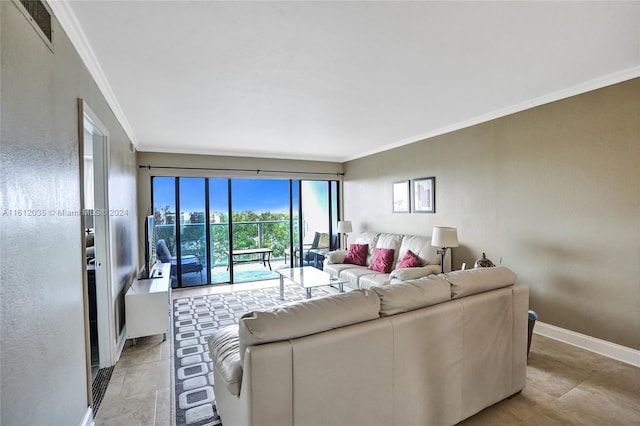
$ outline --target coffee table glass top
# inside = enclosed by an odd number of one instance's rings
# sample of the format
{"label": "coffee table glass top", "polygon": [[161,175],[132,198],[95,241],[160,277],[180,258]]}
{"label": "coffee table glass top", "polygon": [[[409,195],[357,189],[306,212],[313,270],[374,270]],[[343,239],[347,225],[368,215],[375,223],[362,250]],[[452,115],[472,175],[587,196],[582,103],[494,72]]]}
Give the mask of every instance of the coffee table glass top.
{"label": "coffee table glass top", "polygon": [[305,266],[307,267],[302,267],[279,269],[275,269],[280,275],[280,299],[284,301],[284,277],[292,281],[296,284],[306,289],[307,298],[311,298],[311,289],[315,287],[334,285],[338,285],[340,292],[344,291],[342,286],[347,282],[338,278],[334,278],[329,274],[311,266]]}
{"label": "coffee table glass top", "polygon": [[331,275],[316,268],[311,266],[304,266],[306,267],[301,267],[282,269],[276,269],[277,272],[284,277],[289,279],[304,288],[324,286],[335,284],[343,284],[347,282],[336,278],[332,278]]}

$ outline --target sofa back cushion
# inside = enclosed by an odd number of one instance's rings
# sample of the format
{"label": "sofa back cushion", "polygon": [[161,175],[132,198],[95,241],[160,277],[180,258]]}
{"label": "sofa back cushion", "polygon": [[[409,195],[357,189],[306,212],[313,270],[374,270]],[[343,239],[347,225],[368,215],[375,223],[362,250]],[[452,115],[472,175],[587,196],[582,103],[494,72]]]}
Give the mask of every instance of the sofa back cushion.
{"label": "sofa back cushion", "polygon": [[506,267],[502,266],[501,267],[479,268],[451,272],[444,274],[445,279],[450,283],[452,299],[460,298],[474,294],[480,293],[495,289],[512,285],[516,282],[517,276],[513,271]]}
{"label": "sofa back cushion", "polygon": [[451,299],[451,292],[449,284],[442,275],[431,275],[417,279],[388,285],[380,287],[372,287],[371,289],[377,293],[380,298],[381,303],[380,312],[380,316],[388,316],[410,311],[447,301]]}
{"label": "sofa back cushion", "polygon": [[368,265],[373,254],[375,248],[377,244],[378,240],[380,234],[373,232],[364,232],[359,234],[355,237],[354,244],[368,244],[368,251],[366,264]]}
{"label": "sofa back cushion", "polygon": [[346,293],[341,293],[313,299],[307,299],[278,306],[268,310],[250,312],[242,316],[239,323],[239,343],[240,355],[243,361],[246,348],[255,345],[291,339],[370,320],[379,318],[380,300],[376,293],[368,290],[356,290]]}
{"label": "sofa back cushion", "polygon": [[431,237],[412,235],[404,235],[397,255],[399,259],[403,259],[407,251],[411,251],[420,259],[422,266],[431,265],[440,265],[440,256],[437,255],[437,248],[431,246]]}
{"label": "sofa back cushion", "polygon": [[[376,244],[376,248],[393,249],[394,251],[393,259],[390,271],[396,268],[399,252],[403,237],[401,234],[381,233]],[[372,259],[367,263],[370,264]]]}

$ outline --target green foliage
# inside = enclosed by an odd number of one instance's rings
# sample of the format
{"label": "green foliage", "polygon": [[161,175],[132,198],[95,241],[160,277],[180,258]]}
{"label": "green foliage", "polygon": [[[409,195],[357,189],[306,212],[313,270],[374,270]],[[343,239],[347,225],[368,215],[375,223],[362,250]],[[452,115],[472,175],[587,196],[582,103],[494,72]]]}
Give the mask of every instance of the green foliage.
{"label": "green foliage", "polygon": [[[289,249],[289,215],[285,213],[262,212],[258,214],[252,211],[233,212],[233,240],[235,249],[243,249],[263,247],[273,248],[273,258],[283,258]],[[183,254],[195,254],[205,260],[206,238],[203,213],[191,213],[190,222],[181,226],[181,241]],[[211,223],[211,265],[227,265],[229,261],[228,214],[218,212],[220,223]],[[175,225],[158,225],[156,227],[156,239],[164,239],[171,253],[175,255],[176,251]]]}
{"label": "green foliage", "polygon": [[289,218],[288,214],[282,213],[262,212],[258,214],[252,211],[245,211],[243,212],[236,212],[232,215],[234,219],[233,234],[234,247],[238,249],[242,249],[264,247],[268,247],[274,250],[273,256],[277,258],[283,257],[289,245]]}
{"label": "green foliage", "polygon": [[203,259],[205,253],[206,241],[205,228],[204,223],[200,224],[186,224],[182,226],[181,236],[182,254],[191,254],[196,255]]}
{"label": "green foliage", "polygon": [[229,261],[229,241],[228,237],[229,227],[227,223],[223,224],[211,224],[211,237],[212,241],[211,248],[211,261],[212,265],[227,265]]}
{"label": "green foliage", "polygon": [[156,225],[155,228],[156,237],[156,241],[161,240],[159,239],[164,239],[167,246],[169,250],[172,254],[175,254],[175,246],[176,242],[175,229],[175,225]]}

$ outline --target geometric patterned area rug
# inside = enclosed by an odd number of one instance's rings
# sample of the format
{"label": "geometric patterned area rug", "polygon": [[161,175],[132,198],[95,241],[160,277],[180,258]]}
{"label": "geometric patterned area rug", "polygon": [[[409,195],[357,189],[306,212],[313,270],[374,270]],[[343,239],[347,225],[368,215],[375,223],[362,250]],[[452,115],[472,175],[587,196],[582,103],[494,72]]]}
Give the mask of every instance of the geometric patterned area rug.
{"label": "geometric patterned area rug", "polygon": [[[216,409],[212,365],[207,344],[208,338],[217,328],[238,323],[239,318],[246,312],[270,308],[281,303],[305,299],[306,295],[305,290],[298,285],[290,284],[285,287],[285,302],[279,300],[279,286],[177,299],[173,301],[173,321],[175,381],[176,421],[177,426],[187,425],[191,426],[222,425]],[[339,290],[329,287],[313,288],[313,297],[336,293]]]}

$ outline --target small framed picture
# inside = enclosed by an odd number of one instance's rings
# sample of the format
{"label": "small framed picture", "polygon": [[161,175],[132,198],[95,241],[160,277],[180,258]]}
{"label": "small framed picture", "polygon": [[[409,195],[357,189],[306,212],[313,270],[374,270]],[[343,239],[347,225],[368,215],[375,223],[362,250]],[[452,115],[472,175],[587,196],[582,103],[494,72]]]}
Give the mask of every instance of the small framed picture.
{"label": "small framed picture", "polygon": [[393,191],[393,206],[392,213],[410,213],[410,180],[405,180],[403,181],[393,182],[392,193]]}
{"label": "small framed picture", "polygon": [[435,213],[435,177],[417,178],[413,180],[413,211],[416,213]]}

